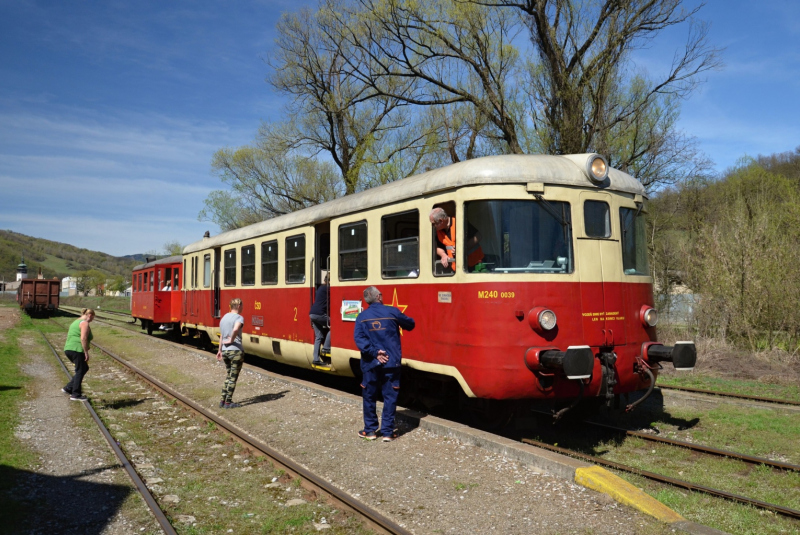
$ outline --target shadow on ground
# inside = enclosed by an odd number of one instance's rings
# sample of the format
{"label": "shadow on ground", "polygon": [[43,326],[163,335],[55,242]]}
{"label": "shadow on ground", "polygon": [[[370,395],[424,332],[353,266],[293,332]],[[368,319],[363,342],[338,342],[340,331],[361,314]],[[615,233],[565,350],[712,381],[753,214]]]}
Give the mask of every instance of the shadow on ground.
{"label": "shadow on ground", "polygon": [[133,489],[127,486],[92,482],[81,479],[88,475],[121,467],[117,465],[103,466],[89,472],[82,472],[67,476],[52,476],[0,465],[0,479],[5,490],[0,498],[0,517],[2,521],[0,532],[11,534],[100,534],[118,512],[124,501]]}

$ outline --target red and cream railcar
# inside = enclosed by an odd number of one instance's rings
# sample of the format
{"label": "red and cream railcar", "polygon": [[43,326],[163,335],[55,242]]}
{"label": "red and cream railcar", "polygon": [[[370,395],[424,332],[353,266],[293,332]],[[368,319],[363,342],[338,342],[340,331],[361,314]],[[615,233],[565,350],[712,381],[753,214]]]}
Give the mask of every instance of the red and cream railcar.
{"label": "red and cream railcar", "polygon": [[[196,242],[184,248],[183,326],[218,340],[218,322],[233,297],[243,299],[245,352],[300,367],[312,367],[313,332],[307,315],[324,270],[330,270],[331,356],[324,371],[352,376],[360,355],[353,341],[354,312],[363,307],[362,290],[373,284],[381,290],[385,301],[417,320],[414,331],[403,333],[403,364],[414,379],[403,383],[405,389],[433,382],[457,384],[467,397],[491,400],[596,396],[607,398],[653,386],[653,369],[659,361],[673,361],[677,368],[692,368],[695,360],[694,344],[687,342],[668,348],[656,342],[655,317],[645,241],[645,190],[635,178],[608,166],[597,154],[562,156],[522,155],[486,157],[459,163]],[[456,270],[444,269],[435,254],[436,234],[428,218],[433,207],[441,207],[456,221]],[[482,260],[475,264],[475,247],[459,247],[459,237],[477,238]]]}
{"label": "red and cream railcar", "polygon": [[131,316],[140,320],[143,328],[151,335],[154,328],[173,331],[180,334],[181,309],[182,256],[171,256],[133,267],[132,278]]}

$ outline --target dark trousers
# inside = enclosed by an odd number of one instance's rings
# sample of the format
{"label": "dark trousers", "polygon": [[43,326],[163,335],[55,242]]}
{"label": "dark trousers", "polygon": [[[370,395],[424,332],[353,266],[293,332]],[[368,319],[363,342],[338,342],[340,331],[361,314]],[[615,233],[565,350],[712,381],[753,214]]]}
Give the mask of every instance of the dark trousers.
{"label": "dark trousers", "polygon": [[85,358],[85,353],[68,350],[65,350],[65,354],[75,366],[75,372],[72,378],[63,389],[74,396],[78,396],[82,395],[82,381],[89,368]]}
{"label": "dark trousers", "polygon": [[401,368],[385,368],[380,365],[368,371],[364,371],[361,385],[363,390],[363,407],[364,429],[367,433],[378,431],[378,422],[376,409],[378,390],[382,393],[384,402],[381,420],[381,436],[390,436],[394,431],[395,414],[399,392]]}

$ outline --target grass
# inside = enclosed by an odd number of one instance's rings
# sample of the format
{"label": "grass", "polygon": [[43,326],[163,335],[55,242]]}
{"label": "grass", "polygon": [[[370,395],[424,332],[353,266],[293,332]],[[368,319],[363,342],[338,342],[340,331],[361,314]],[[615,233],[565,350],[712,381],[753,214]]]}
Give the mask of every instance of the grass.
{"label": "grass", "polygon": [[90,296],[69,296],[60,298],[60,303],[67,306],[82,308],[92,308],[96,310],[104,310],[118,312],[130,313],[130,305],[131,297]]}
{"label": "grass", "polygon": [[788,400],[800,402],[800,385],[776,384],[763,383],[757,381],[721,378],[698,374],[667,374],[659,376],[658,385],[687,387],[722,392],[728,392],[746,395]]}
{"label": "grass", "polygon": [[[24,398],[29,380],[20,370],[20,366],[26,358],[18,345],[18,338],[21,332],[31,328],[31,320],[24,315],[16,327],[0,331],[0,395],[0,427],[3,431],[0,435],[0,470],[28,470],[36,459],[35,455],[13,432],[19,424],[19,406]],[[0,493],[3,497],[0,501],[0,518],[4,518],[4,525],[18,525],[25,514],[25,510],[10,492],[15,483],[12,477],[0,477]]]}
{"label": "grass", "polygon": [[[800,472],[783,471],[731,459],[695,453],[690,450],[657,443],[636,437],[629,437],[593,427],[565,422],[564,426],[541,426],[538,439],[645,470],[794,509],[800,510]],[[739,405],[720,404],[711,409],[688,407],[671,407],[651,412],[640,410],[614,422],[622,427],[637,428],[655,427],[661,436],[800,465],[800,420],[796,412],[778,408],[768,409],[745,408]],[[627,473],[619,473],[620,477],[629,481],[690,520],[731,533],[759,534],[800,533],[800,521],[723,499],[662,484]]]}

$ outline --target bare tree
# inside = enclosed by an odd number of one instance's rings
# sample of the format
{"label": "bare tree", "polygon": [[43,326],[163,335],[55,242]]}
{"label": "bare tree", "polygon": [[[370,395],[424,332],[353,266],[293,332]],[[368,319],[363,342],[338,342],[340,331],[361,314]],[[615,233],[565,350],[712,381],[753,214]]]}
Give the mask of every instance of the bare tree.
{"label": "bare tree", "polygon": [[341,179],[332,163],[307,157],[287,147],[285,125],[264,124],[254,145],[231,149],[220,149],[213,157],[212,168],[222,181],[232,187],[230,191],[219,190],[211,193],[205,202],[206,206],[199,214],[199,219],[214,221],[224,230],[229,230],[288,213],[334,199],[344,194]]}
{"label": "bare tree", "polygon": [[[407,104],[444,107],[465,102],[474,108],[475,125],[484,124],[492,127],[474,130],[491,142],[502,141],[503,152],[522,153],[518,132],[522,118],[519,87],[514,78],[519,64],[519,53],[512,43],[518,29],[518,19],[513,13],[472,4],[443,0],[420,2],[400,0],[357,0],[359,13],[346,15],[353,19],[358,18],[360,24],[345,27],[350,31],[344,35],[353,52],[347,59],[351,72],[376,93]],[[455,146],[452,137],[445,141],[450,144],[449,151]]]}
{"label": "bare tree", "polygon": [[320,154],[330,158],[339,169],[345,185],[345,195],[361,190],[366,167],[369,182],[381,181],[379,167],[389,164],[397,165],[402,153],[424,153],[428,151],[428,134],[414,124],[405,109],[408,103],[399,98],[410,90],[413,81],[392,82],[390,93],[380,94],[353,74],[348,58],[355,54],[343,35],[357,31],[357,22],[338,9],[338,1],[327,1],[315,13],[305,8],[298,13],[285,13],[278,25],[278,36],[270,64],[274,70],[268,80],[276,89],[293,97],[290,113],[295,117],[293,133],[285,139],[287,148],[307,150],[313,156]]}
{"label": "bare tree", "polygon": [[[503,0],[497,2],[476,0],[481,4],[513,9],[523,15],[537,59],[530,63],[527,87],[531,103],[530,110],[534,128],[546,133],[541,139],[543,151],[557,154],[586,152],[592,150],[607,154],[613,166],[630,171],[643,179],[644,184],[673,180],[707,168],[703,158],[697,160],[694,140],[675,131],[680,99],[687,97],[702,81],[702,74],[721,65],[719,51],[708,44],[708,24],[693,19],[702,5],[690,11],[681,9],[682,0]],[[634,65],[631,52],[649,46],[660,31],[678,25],[688,25],[689,31],[683,49],[676,52],[666,74],[651,81]]]}

